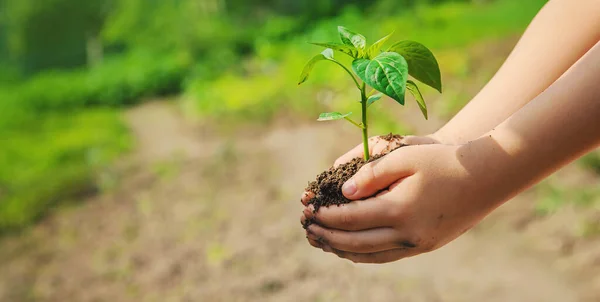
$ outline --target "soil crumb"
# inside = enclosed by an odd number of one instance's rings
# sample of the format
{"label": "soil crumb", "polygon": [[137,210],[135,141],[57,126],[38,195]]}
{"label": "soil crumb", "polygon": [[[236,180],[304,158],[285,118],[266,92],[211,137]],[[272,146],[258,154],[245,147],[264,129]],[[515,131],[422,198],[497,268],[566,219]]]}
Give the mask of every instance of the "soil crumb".
{"label": "soil crumb", "polygon": [[[318,175],[315,181],[310,182],[304,191],[315,193],[315,196],[307,204],[313,205],[315,214],[321,206],[328,207],[334,205],[338,206],[344,204],[350,203],[352,201],[344,197],[341,190],[343,184],[359,171],[360,168],[367,163],[381,158],[399,148],[407,145],[401,143],[393,148],[387,148],[380,154],[372,156],[368,162],[361,158],[355,158],[349,162],[336,167],[332,167]],[[399,142],[404,137],[390,133],[384,136],[380,136],[380,139],[390,142]],[[304,229],[314,222],[313,221],[309,220],[304,223]]]}
{"label": "soil crumb", "polygon": [[403,136],[397,134],[389,133],[389,134],[382,136],[378,137],[381,139],[389,142],[400,141],[403,139]]}

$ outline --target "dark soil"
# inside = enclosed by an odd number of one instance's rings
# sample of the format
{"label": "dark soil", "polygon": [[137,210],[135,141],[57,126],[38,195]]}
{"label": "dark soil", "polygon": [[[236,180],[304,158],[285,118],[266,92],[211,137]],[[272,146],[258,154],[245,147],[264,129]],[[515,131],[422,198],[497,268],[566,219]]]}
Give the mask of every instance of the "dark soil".
{"label": "dark soil", "polygon": [[[405,144],[399,144],[393,148],[389,148],[385,150],[380,154],[372,156],[368,162],[361,158],[355,158],[349,162],[336,167],[332,167],[318,175],[315,181],[309,183],[305,191],[314,193],[316,195],[307,204],[313,205],[315,214],[321,206],[328,207],[334,205],[338,206],[344,204],[350,203],[352,201],[344,197],[341,190],[343,184],[359,171],[360,168],[367,163],[381,158],[399,148],[406,146]],[[390,142],[400,141],[403,136],[391,134],[380,136],[380,139]],[[313,223],[313,220],[308,220],[303,224],[304,228]]]}
{"label": "dark soil", "polygon": [[[384,136],[380,136],[379,138],[385,140],[389,142],[400,141],[401,141],[403,137],[401,135],[395,134],[390,133],[390,134]],[[398,148],[403,146],[404,145],[400,145]],[[392,151],[387,151],[387,153],[391,152]]]}

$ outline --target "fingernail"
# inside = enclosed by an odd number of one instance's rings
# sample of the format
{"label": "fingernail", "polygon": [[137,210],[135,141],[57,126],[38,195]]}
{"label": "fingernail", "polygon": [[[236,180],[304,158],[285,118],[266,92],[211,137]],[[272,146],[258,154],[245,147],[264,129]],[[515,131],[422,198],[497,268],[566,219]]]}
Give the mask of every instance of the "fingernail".
{"label": "fingernail", "polygon": [[319,238],[317,236],[312,233],[307,231],[306,234],[307,238],[312,239],[310,240],[320,241],[318,240]]}
{"label": "fingernail", "polygon": [[354,195],[357,191],[357,188],[356,183],[354,179],[349,179],[342,187],[342,193],[346,196],[350,196]]}
{"label": "fingernail", "polygon": [[330,246],[326,244],[322,244],[321,248],[322,248],[323,251],[331,253],[333,252],[333,250]]}

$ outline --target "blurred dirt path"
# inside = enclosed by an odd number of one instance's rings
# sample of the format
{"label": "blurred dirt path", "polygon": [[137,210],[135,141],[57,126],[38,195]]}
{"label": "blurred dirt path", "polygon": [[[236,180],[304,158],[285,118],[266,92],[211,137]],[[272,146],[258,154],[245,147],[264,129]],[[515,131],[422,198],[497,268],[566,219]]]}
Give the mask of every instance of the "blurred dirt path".
{"label": "blurred dirt path", "polygon": [[340,124],[297,126],[279,125],[268,130],[254,131],[248,128],[230,136],[219,136],[188,124],[174,106],[168,103],[149,103],[127,111],[126,118],[138,141],[138,147],[115,176],[120,186],[76,207],[62,210],[23,235],[0,240],[0,301],[416,301],[544,301],[600,301],[600,245],[598,240],[577,242],[565,232],[565,223],[579,216],[577,210],[570,209],[549,218],[536,218],[531,211],[536,192],[528,192],[502,207],[477,227],[446,247],[429,254],[381,266],[356,265],[309,247],[299,222],[300,209],[299,194],[308,181],[329,165],[338,154],[356,144],[354,133]]}

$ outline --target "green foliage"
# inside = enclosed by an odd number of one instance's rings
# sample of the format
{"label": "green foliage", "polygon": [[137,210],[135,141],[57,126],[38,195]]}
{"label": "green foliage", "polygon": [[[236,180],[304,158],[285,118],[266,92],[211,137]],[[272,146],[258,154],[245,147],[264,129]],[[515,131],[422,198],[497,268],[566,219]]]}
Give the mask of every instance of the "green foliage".
{"label": "green foliage", "polygon": [[386,52],[380,54],[371,60],[367,59],[358,59],[353,61],[352,66],[354,71],[365,83],[395,100],[400,104],[404,106],[404,98],[406,87],[406,82],[408,78],[408,67],[405,59],[399,54],[390,52]]}
{"label": "green foliage", "polygon": [[[415,98],[425,118],[428,119],[427,107],[419,89],[414,82],[408,80],[409,70],[409,65],[402,54],[410,58],[414,69],[410,74],[430,85],[437,87],[441,93],[441,80],[439,68],[437,61],[431,52],[424,46],[415,42],[404,43],[400,42],[391,47],[391,51],[379,53],[382,47],[392,34],[386,35],[368,48],[365,37],[342,26],[338,26],[338,32],[344,46],[331,43],[313,43],[319,46],[329,47],[322,53],[312,58],[304,67],[299,83],[300,85],[307,80],[309,74],[317,62],[325,60],[331,60],[347,71],[354,81],[361,94],[362,123],[359,124],[348,118],[349,114],[343,115],[337,112],[321,114],[318,121],[327,121],[344,119],[361,128],[365,153],[365,160],[369,160],[367,112],[368,107],[381,98],[381,95],[371,97],[366,95],[366,84],[390,97],[403,106],[407,87]],[[333,48],[354,58],[352,62],[352,71],[364,82],[361,86],[352,73],[342,64],[333,59]]]}
{"label": "green foliage", "polygon": [[369,47],[368,51],[367,52],[367,58],[372,59],[378,55],[379,54],[382,47],[393,34],[393,33],[390,34],[382,38]]}
{"label": "green foliage", "polygon": [[327,49],[331,49],[348,55],[353,58],[355,58],[359,57],[359,53],[357,49],[355,47],[341,44],[333,43],[310,43],[319,46],[326,47]]}
{"label": "green foliage", "polygon": [[0,149],[0,232],[26,226],[59,202],[75,198],[96,190],[96,181],[94,176],[100,169],[117,156],[129,148],[130,144],[126,129],[123,125],[119,113],[113,110],[98,109],[71,113],[67,115],[57,113],[43,116],[36,116],[36,122],[12,129],[0,129],[0,139],[3,143]]}
{"label": "green foliage", "polygon": [[315,56],[307,63],[302,72],[301,75],[298,85],[299,85],[305,82],[308,78],[310,73],[314,67],[319,61],[328,60],[333,60],[333,50],[329,48],[325,50],[322,53]]}
{"label": "green foliage", "polygon": [[566,205],[573,205],[578,207],[587,208],[593,206],[599,202],[598,196],[600,196],[600,188],[593,185],[592,186],[581,184],[574,186],[565,185],[555,176],[544,181],[535,187],[539,198],[535,206],[535,209],[538,215],[550,215],[556,212]]}
{"label": "green foliage", "polygon": [[33,73],[50,68],[82,66],[86,63],[86,39],[97,35],[102,28],[112,1],[47,0],[42,2],[34,0],[7,0],[2,8],[5,12],[4,24],[6,28],[7,51],[13,60],[17,61],[25,73]]}
{"label": "green foliage", "polygon": [[579,162],[584,167],[591,170],[592,171],[599,175],[600,175],[600,151],[593,151],[581,158]]}
{"label": "green foliage", "polygon": [[378,94],[371,96],[367,99],[367,107],[368,107],[379,100],[380,100],[383,95],[382,93],[378,93]]}
{"label": "green foliage", "polygon": [[350,116],[353,113],[351,112],[346,114],[342,114],[338,112],[332,112],[328,113],[321,113],[318,119],[318,121],[329,121],[343,119]]}
{"label": "green foliage", "polygon": [[[437,61],[431,51],[421,44],[413,41],[404,41],[394,44],[388,52],[380,53],[382,47],[392,34],[387,35],[372,45],[366,50],[366,38],[362,35],[352,31],[340,25],[337,30],[344,45],[332,43],[312,43],[319,46],[328,47],[327,51],[333,49],[349,55],[355,59],[352,63],[352,68],[357,76],[365,83],[390,97],[403,106],[407,82],[409,73],[418,80],[437,89],[441,93],[441,75]],[[308,74],[317,62],[328,58],[322,54],[314,57],[307,63],[301,76],[300,84],[307,80]],[[411,81],[411,91],[415,97],[423,114],[427,119],[427,107],[421,94],[415,83]],[[368,105],[374,103],[369,101]]]}
{"label": "green foliage", "polygon": [[429,119],[428,118],[427,106],[420,91],[418,87],[412,80],[408,80],[406,83],[406,87],[409,92],[413,95],[421,111],[425,118],[425,119]]}
{"label": "green foliage", "polygon": [[[282,112],[309,117],[324,111],[356,112],[357,102],[347,102],[353,97],[346,74],[337,71],[339,64],[320,64],[319,73],[310,74],[312,85],[303,90],[294,89],[298,72],[304,65],[303,55],[315,48],[305,41],[333,41],[339,39],[339,31],[330,30],[341,23],[353,28],[363,28],[365,36],[380,37],[396,30],[405,39],[416,40],[434,49],[446,79],[466,76],[473,67],[464,46],[483,39],[495,39],[520,32],[546,0],[499,0],[476,4],[470,1],[408,0],[319,0],[301,1],[279,0],[120,0],[98,1],[51,0],[41,3],[31,0],[0,0],[0,155],[1,171],[27,171],[29,177],[17,176],[30,186],[12,183],[4,172],[0,188],[1,219],[5,225],[24,225],[60,201],[77,198],[78,194],[103,186],[101,164],[90,164],[99,152],[81,150],[118,150],[99,154],[118,153],[126,148],[120,147],[127,136],[117,112],[104,108],[126,106],[157,96],[185,91],[182,103],[187,113],[218,121],[218,126],[250,121],[268,122]],[[335,62],[348,66],[356,58],[374,59],[385,46],[385,38],[359,52],[349,36],[351,46],[342,43],[321,45],[350,56],[337,56]],[[371,131],[405,133],[412,130],[399,122],[393,110],[383,106],[370,106],[370,113],[378,118],[370,120]],[[103,60],[92,68],[84,66],[87,58],[86,45],[90,37],[98,38],[105,55]],[[447,85],[444,95],[470,95],[458,85]],[[382,97],[378,94],[367,98],[367,105],[371,105]],[[433,91],[422,87],[420,91],[427,99]],[[316,96],[318,102],[307,102]]]}
{"label": "green foliage", "polygon": [[53,71],[42,73],[21,84],[3,92],[7,95],[4,103],[26,108],[34,112],[39,112],[67,110],[92,106],[119,106],[133,104],[147,97],[166,95],[179,92],[188,68],[189,60],[183,56],[165,55],[162,60],[157,60],[153,54],[137,53],[128,57],[111,59],[99,67],[88,70],[66,71]]}
{"label": "green foliage", "polygon": [[362,35],[352,31],[342,26],[338,26],[338,30],[342,43],[348,46],[356,48],[359,52],[360,53],[365,50],[366,44],[366,38]]}
{"label": "green foliage", "polygon": [[431,51],[423,45],[417,42],[411,41],[402,41],[395,44],[387,50],[390,52],[396,52],[406,59],[408,65],[408,69],[411,76],[427,85],[431,86],[441,93],[442,89],[441,75],[437,60]]}
{"label": "green foliage", "polygon": [[0,149],[0,232],[11,229],[18,229],[32,222],[56,204],[95,190],[102,185],[102,179],[96,180],[99,169],[128,148],[128,134],[117,111],[105,107],[118,107],[139,102],[145,98],[176,93],[180,91],[190,61],[185,56],[165,55],[162,60],[156,60],[154,54],[136,53],[128,57],[114,58],[91,70],[55,71],[42,73],[19,85],[8,88],[0,89],[0,139],[3,143]]}

